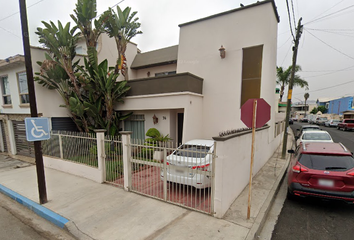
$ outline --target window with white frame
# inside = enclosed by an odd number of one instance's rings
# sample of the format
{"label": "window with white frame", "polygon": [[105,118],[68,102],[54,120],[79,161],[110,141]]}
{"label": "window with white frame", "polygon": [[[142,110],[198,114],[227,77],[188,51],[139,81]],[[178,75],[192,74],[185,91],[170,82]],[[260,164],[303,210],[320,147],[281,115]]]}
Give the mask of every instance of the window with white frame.
{"label": "window with white frame", "polygon": [[27,77],[26,72],[16,74],[18,75],[18,84],[19,88],[20,102],[21,104],[25,104],[29,103],[29,96],[28,92]]}
{"label": "window with white frame", "polygon": [[8,78],[7,76],[2,76],[1,79],[1,83],[2,93],[3,103],[4,105],[8,105],[12,104],[11,99],[10,88]]}

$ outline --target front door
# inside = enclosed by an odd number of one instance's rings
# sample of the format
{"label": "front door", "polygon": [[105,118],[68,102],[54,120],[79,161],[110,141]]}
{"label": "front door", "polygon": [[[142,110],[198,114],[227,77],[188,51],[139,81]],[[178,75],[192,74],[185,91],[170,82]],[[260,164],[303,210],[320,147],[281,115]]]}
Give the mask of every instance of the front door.
{"label": "front door", "polygon": [[179,142],[177,142],[179,146],[182,142],[183,134],[183,125],[184,117],[184,113],[178,113],[178,131],[177,129],[178,133],[177,140]]}

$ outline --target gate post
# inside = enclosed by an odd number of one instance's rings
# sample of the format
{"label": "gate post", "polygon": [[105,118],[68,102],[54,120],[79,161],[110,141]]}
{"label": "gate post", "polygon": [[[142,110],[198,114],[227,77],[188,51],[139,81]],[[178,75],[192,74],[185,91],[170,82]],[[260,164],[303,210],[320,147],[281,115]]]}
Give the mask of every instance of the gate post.
{"label": "gate post", "polygon": [[130,191],[131,190],[132,180],[132,175],[130,159],[131,159],[131,131],[123,131],[119,132],[122,136],[123,159],[124,184],[124,188],[126,191]]}
{"label": "gate post", "polygon": [[105,181],[106,177],[106,173],[105,160],[106,156],[105,152],[104,135],[104,133],[107,131],[104,129],[97,129],[93,131],[97,132],[96,133],[97,147],[98,167],[98,170],[101,172],[100,177],[101,177],[100,182],[102,183]]}

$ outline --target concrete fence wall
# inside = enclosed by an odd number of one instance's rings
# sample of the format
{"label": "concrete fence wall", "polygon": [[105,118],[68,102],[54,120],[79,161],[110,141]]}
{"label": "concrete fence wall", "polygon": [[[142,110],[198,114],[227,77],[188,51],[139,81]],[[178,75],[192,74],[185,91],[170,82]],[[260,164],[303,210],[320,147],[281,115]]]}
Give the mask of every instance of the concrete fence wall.
{"label": "concrete fence wall", "polygon": [[[217,147],[216,150],[217,157],[215,163],[215,188],[214,203],[215,217],[222,218],[231,205],[242,191],[248,185],[249,181],[252,137],[252,132],[251,130],[246,133],[238,133],[222,138],[214,138]],[[256,131],[254,154],[253,176],[258,172],[272,155],[281,142],[281,133],[274,139],[274,130],[269,127],[264,127]]]}

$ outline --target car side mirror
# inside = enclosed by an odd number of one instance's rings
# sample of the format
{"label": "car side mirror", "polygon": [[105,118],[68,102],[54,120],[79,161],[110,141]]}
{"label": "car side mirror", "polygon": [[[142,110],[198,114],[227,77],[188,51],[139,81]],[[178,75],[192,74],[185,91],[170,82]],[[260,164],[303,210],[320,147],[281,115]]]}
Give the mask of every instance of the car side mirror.
{"label": "car side mirror", "polygon": [[287,151],[289,152],[287,153],[293,154],[296,152],[292,149],[291,149]]}

